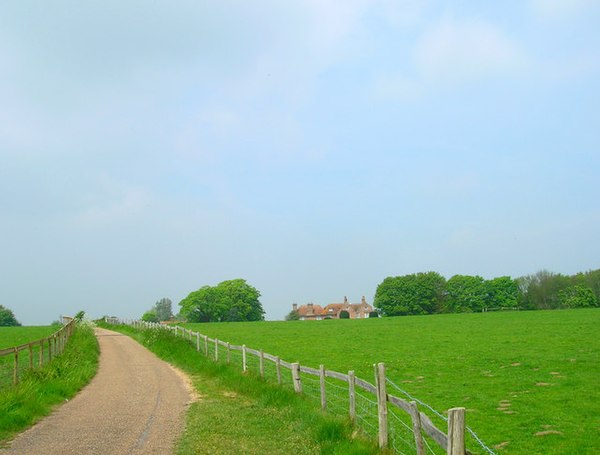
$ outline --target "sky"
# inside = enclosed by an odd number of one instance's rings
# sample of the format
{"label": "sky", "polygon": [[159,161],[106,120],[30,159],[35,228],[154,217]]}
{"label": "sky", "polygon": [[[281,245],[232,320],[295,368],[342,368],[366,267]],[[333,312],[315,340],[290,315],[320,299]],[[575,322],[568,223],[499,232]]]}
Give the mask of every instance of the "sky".
{"label": "sky", "polygon": [[11,309],[23,325],[45,324],[83,309],[88,316],[138,317],[165,296],[176,304],[195,289],[240,277],[259,290],[267,320],[283,319],[294,303],[358,302],[363,295],[371,304],[378,284],[387,277],[435,270],[447,278],[457,274],[519,277],[545,269],[567,275],[600,267],[600,2],[593,0],[512,0],[493,2],[422,0],[222,0],[86,1],[4,0],[0,6],[0,304]]}

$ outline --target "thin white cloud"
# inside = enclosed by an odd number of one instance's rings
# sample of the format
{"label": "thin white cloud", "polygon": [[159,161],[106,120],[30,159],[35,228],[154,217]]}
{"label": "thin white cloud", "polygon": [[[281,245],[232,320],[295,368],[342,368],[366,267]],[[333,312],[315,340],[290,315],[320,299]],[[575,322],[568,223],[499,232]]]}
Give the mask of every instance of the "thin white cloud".
{"label": "thin white cloud", "polygon": [[73,225],[79,227],[104,227],[108,225],[120,225],[124,223],[128,220],[133,220],[139,218],[150,204],[150,199],[146,191],[141,188],[133,187],[118,183],[108,178],[103,178],[101,184],[101,188],[96,193],[86,195],[84,203],[85,207],[78,212],[72,219]]}
{"label": "thin white cloud", "polygon": [[460,20],[445,18],[424,29],[415,43],[408,61],[402,62],[403,70],[383,73],[376,78],[373,91],[375,97],[380,98],[415,100],[427,93],[463,86],[478,81],[519,75],[528,65],[528,59],[525,52],[498,27],[480,20]]}
{"label": "thin white cloud", "polygon": [[530,4],[533,11],[536,16],[542,19],[557,20],[561,20],[578,16],[585,13],[589,8],[597,4],[598,2],[591,0],[531,0]]}
{"label": "thin white cloud", "polygon": [[469,21],[459,21],[446,19],[427,29],[416,46],[415,61],[418,71],[424,79],[445,80],[454,80],[458,82],[467,82],[471,80],[494,75],[510,73],[520,68],[524,62],[524,57],[518,46],[514,43],[497,27],[479,20]]}

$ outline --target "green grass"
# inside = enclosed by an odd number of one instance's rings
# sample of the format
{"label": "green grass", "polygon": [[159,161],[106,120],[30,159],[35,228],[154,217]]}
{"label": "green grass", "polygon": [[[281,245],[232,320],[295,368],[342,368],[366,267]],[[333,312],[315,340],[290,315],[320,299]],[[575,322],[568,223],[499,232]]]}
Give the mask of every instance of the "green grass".
{"label": "green grass", "polygon": [[24,327],[20,326],[18,327],[0,327],[0,349],[2,349],[16,346],[47,337],[58,330],[59,330],[60,326],[26,326]]}
{"label": "green grass", "polygon": [[[30,326],[26,327],[0,327],[0,349],[10,348],[18,346],[47,337],[59,330],[61,326]],[[10,354],[5,356],[0,357],[0,389],[9,386],[13,384],[14,360],[14,355]],[[26,349],[19,352],[19,377],[30,365],[29,350]],[[39,365],[39,344],[32,349],[33,361],[35,365]],[[44,356],[44,362],[48,357],[46,352]],[[45,348],[48,346],[46,342]]]}
{"label": "green grass", "polygon": [[459,406],[467,407],[467,423],[491,447],[496,446],[499,453],[536,453],[553,454],[576,453],[600,453],[600,309],[578,310],[461,314],[356,320],[191,324],[185,326],[214,338],[263,350],[286,360],[317,368],[322,363],[329,369],[344,372],[353,369],[358,376],[373,382],[373,363],[385,361],[389,378],[398,386],[440,411]]}
{"label": "green grass", "polygon": [[130,335],[163,359],[186,372],[191,378],[200,398],[191,406],[187,416],[186,430],[179,443],[177,453],[182,454],[320,454],[374,454],[379,452],[372,442],[353,436],[351,427],[346,420],[324,415],[314,407],[313,403],[294,393],[261,380],[252,374],[244,375],[237,369],[211,361],[191,348],[188,342],[165,331],[150,330],[140,331],[124,326],[108,326]]}
{"label": "green grass", "polygon": [[66,347],[64,352],[40,369],[27,370],[23,375],[20,382],[15,386],[4,388],[0,394],[0,442],[5,442],[16,434],[34,423],[44,416],[49,414],[56,405],[73,396],[93,377],[97,369],[99,351],[98,344],[91,327],[80,325],[76,330]]}

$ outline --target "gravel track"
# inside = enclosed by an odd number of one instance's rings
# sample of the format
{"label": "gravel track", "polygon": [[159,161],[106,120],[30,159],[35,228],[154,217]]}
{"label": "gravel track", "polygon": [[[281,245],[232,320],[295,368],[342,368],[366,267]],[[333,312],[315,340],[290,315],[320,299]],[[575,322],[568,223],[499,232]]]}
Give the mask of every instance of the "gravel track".
{"label": "gravel track", "polygon": [[172,454],[175,444],[184,427],[185,412],[191,399],[189,387],[180,373],[129,337],[112,331],[97,328],[96,333],[101,349],[99,368],[96,376],[78,395],[28,430],[16,437],[0,454],[10,453],[34,455],[41,454]]}

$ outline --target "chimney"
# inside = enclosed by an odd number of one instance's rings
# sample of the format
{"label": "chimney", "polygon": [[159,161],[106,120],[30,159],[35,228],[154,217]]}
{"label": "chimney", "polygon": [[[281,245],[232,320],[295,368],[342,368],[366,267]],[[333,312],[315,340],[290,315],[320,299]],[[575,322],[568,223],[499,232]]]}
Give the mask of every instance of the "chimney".
{"label": "chimney", "polygon": [[307,304],[308,310],[308,314],[312,315],[314,312],[313,307],[313,303],[309,303]]}
{"label": "chimney", "polygon": [[298,307],[297,303],[293,303],[292,308],[293,311],[297,311]]}
{"label": "chimney", "polygon": [[364,305],[368,304],[367,303],[365,297],[366,296],[362,296],[361,303]]}
{"label": "chimney", "polygon": [[348,300],[346,296],[344,296],[344,304],[348,304]]}

